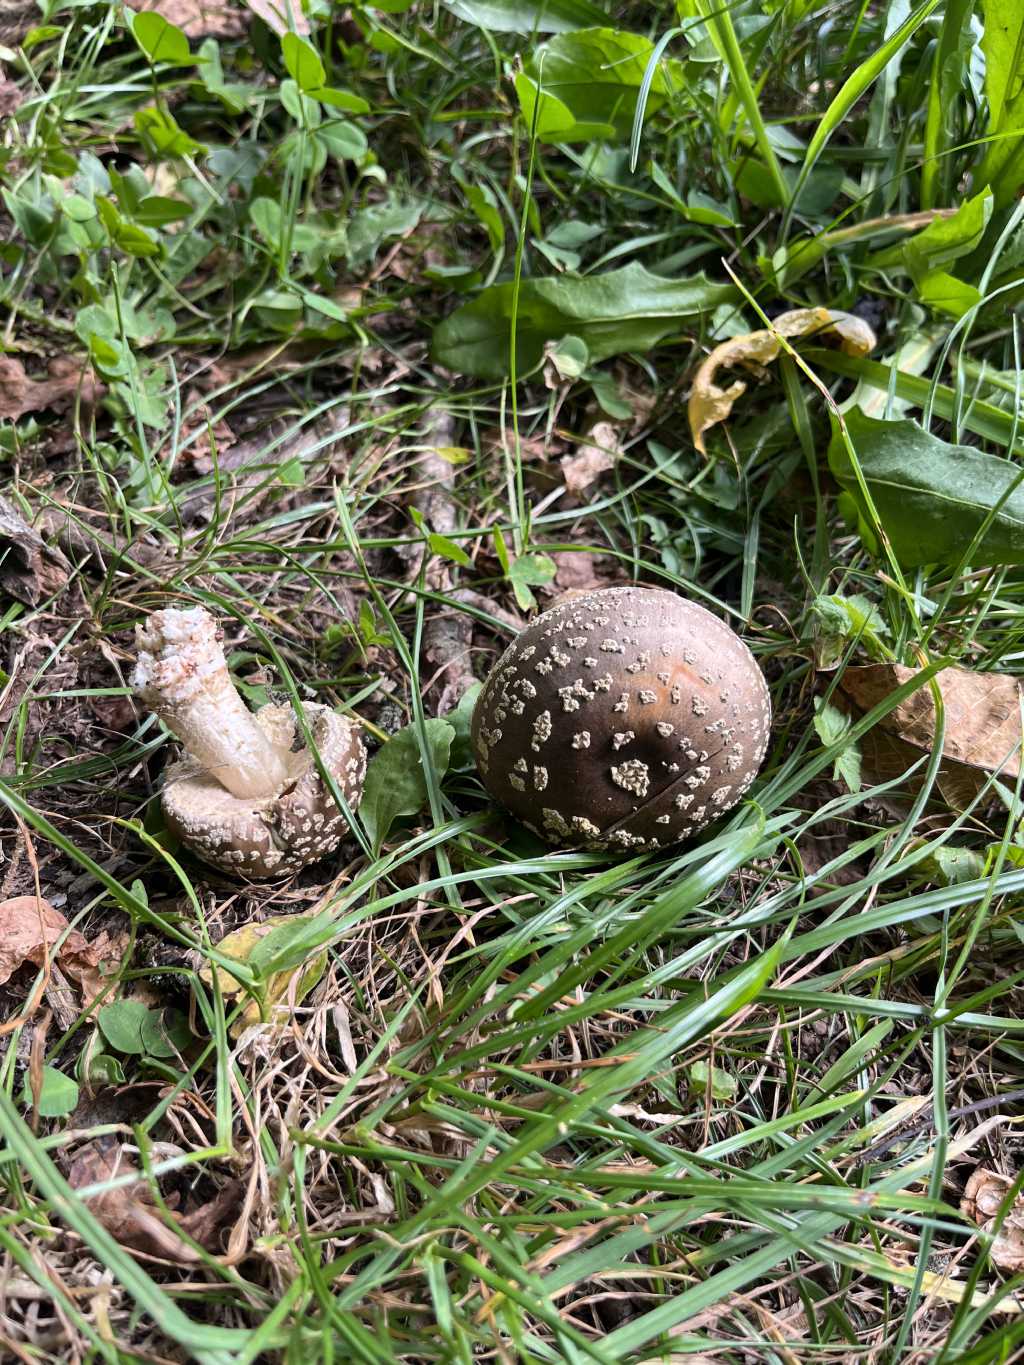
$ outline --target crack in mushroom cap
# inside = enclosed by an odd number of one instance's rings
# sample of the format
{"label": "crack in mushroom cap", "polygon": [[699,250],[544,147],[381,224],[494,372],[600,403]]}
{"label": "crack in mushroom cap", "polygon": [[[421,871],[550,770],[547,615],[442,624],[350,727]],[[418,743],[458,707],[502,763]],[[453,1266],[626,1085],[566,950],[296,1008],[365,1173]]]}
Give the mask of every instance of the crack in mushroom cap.
{"label": "crack in mushroom cap", "polygon": [[482,779],[490,794],[539,835],[556,844],[628,851],[666,847],[699,831],[734,805],[753,782],[767,749],[772,716],[767,683],[748,648],[730,627],[701,606],[662,588],[614,587],[575,596],[541,614],[514,641],[490,673],[473,713],[472,742]]}
{"label": "crack in mushroom cap", "polygon": [[[327,789],[310,750],[304,747],[287,753],[296,739],[297,726],[292,707],[270,704],[255,713],[254,720],[277,747],[285,751],[289,777],[281,790],[268,798],[240,798],[233,795],[195,761],[187,757],[167,767],[161,803],[168,828],[199,858],[230,873],[256,878],[285,875],[334,851],[349,825]],[[326,770],[331,773],[351,808],[358,806],[366,770],[366,753],[357,725],[323,705],[308,702],[303,708],[310,733]]]}

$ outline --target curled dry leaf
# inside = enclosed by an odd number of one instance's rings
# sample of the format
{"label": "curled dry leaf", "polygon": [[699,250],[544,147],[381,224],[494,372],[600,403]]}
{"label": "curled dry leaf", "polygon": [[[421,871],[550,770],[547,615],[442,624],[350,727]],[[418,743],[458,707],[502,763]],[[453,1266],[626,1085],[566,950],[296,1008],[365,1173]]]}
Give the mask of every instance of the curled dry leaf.
{"label": "curled dry leaf", "polygon": [[16,897],[0,902],[0,984],[6,982],[14,972],[27,962],[41,968],[46,957],[52,957],[61,934],[67,934],[56,953],[56,960],[68,975],[80,980],[98,975],[100,964],[111,956],[112,945],[108,939],[91,944],[75,929],[69,931],[67,918],[45,900],[31,895]]}
{"label": "curled dry leaf", "polygon": [[68,582],[70,567],[62,552],[47,544],[34,529],[30,527],[11,503],[0,496],[0,588],[10,596],[30,606],[36,606],[39,602],[63,589]]}
{"label": "curled dry leaf", "polygon": [[49,363],[50,378],[38,381],[28,377],[20,360],[10,355],[0,356],[0,418],[16,421],[27,413],[49,408],[62,407],[74,401],[77,395],[85,406],[92,406],[105,392],[105,388],[93,378],[91,371],[79,360],[72,357],[57,357]]}
{"label": "curled dry leaf", "polygon": [[1024,1197],[1019,1193],[996,1231],[998,1216],[1013,1182],[1010,1178],[979,1166],[969,1178],[960,1205],[961,1211],[984,1231],[995,1234],[990,1250],[991,1259],[996,1266],[1012,1274],[1024,1271]]}
{"label": "curled dry leaf", "polygon": [[611,422],[599,422],[593,427],[585,441],[581,443],[574,454],[563,456],[560,463],[566,488],[572,495],[579,495],[592,485],[604,473],[614,468],[621,451],[619,433]]}
{"label": "curled dry leaf", "polygon": [[849,313],[819,307],[794,310],[778,315],[770,328],[731,338],[714,348],[701,365],[694,380],[688,405],[688,413],[691,436],[698,451],[705,455],[704,432],[727,418],[735,402],[745,392],[747,384],[737,379],[726,389],[714,382],[721,368],[743,366],[761,378],[765,366],[777,358],[782,348],[781,338],[827,335],[838,337],[843,353],[860,357],[867,354],[876,346],[876,335],[863,320]]}
{"label": "curled dry leaf", "polygon": [[239,1181],[229,1181],[218,1193],[214,1200],[184,1215],[175,1214],[172,1225],[160,1212],[155,1199],[132,1157],[116,1137],[106,1135],[84,1145],[69,1167],[68,1178],[71,1188],[78,1190],[126,1177],[137,1177],[133,1183],[89,1195],[85,1201],[90,1211],[114,1238],[128,1250],[163,1259],[179,1265],[194,1265],[202,1260],[201,1254],[180,1234],[184,1232],[208,1250],[217,1250],[222,1230],[239,1203],[242,1186]]}

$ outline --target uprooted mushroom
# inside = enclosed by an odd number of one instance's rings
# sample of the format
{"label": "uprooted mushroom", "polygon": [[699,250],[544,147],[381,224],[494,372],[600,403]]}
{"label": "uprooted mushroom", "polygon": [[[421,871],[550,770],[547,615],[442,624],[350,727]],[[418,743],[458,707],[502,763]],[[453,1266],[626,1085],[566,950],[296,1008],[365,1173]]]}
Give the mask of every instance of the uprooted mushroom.
{"label": "uprooted mushroom", "polygon": [[357,726],[325,705],[305,702],[302,709],[313,748],[303,743],[291,706],[270,704],[250,713],[231,681],[216,621],[207,610],[199,608],[158,610],[137,628],[137,661],[131,682],[140,698],[181,742],[186,754],[166,770],[161,803],[168,827],[199,858],[225,870],[257,878],[287,874],[335,850],[348,825],[322,774],[329,773],[351,809],[359,803],[366,766],[366,754]]}

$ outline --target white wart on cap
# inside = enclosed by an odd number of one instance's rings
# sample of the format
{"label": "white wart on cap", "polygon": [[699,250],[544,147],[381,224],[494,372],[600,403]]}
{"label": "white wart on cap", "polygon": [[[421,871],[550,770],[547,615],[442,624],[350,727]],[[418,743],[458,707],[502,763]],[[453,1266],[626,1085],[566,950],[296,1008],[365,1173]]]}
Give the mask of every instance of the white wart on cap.
{"label": "white wart on cap", "polygon": [[770,697],[762,674],[743,640],[709,611],[671,592],[656,588],[612,587],[575,597],[541,614],[511,645],[488,677],[473,714],[472,741],[482,779],[490,794],[539,835],[557,845],[626,851],[663,848],[700,830],[734,805],[752,783],[766,753],[771,721]]}
{"label": "white wart on cap", "polygon": [[[137,631],[138,655],[132,682],[139,695],[183,743],[186,757],[167,768],[161,802],[168,828],[197,856],[221,869],[254,878],[284,875],[335,850],[348,826],[309,748],[301,741],[294,712],[289,706],[266,705],[253,715],[245,706],[231,682],[214,618],[201,607],[188,610],[170,609],[154,613]],[[302,709],[317,754],[352,809],[359,805],[367,756],[357,726],[325,706],[307,703]]]}

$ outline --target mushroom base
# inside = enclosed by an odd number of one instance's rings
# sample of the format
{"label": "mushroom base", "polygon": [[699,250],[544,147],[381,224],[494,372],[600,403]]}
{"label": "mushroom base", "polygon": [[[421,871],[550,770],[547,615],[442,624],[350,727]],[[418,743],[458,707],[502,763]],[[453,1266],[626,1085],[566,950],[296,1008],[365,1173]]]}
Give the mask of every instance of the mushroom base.
{"label": "mushroom base", "polygon": [[[349,826],[321,777],[312,752],[304,747],[293,749],[297,729],[295,716],[290,706],[266,705],[253,718],[285,760],[287,776],[279,791],[266,798],[237,798],[196,761],[187,757],[167,767],[161,803],[167,827],[196,857],[227,872],[258,878],[286,875],[334,851]],[[310,733],[326,770],[331,773],[351,808],[359,804],[366,767],[366,753],[356,725],[325,706],[311,703],[302,707]]]}

